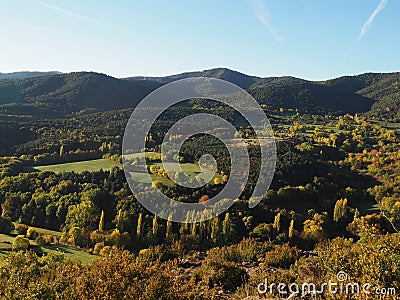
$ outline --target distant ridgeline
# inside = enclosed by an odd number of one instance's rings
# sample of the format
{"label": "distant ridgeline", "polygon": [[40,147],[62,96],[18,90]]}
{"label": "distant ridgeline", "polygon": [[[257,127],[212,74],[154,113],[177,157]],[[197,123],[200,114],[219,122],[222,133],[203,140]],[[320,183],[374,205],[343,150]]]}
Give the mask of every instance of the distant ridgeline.
{"label": "distant ridgeline", "polygon": [[9,120],[25,118],[61,118],[72,115],[111,110],[116,110],[135,107],[140,100],[152,91],[164,84],[180,79],[196,76],[205,76],[223,79],[231,82],[249,91],[264,108],[275,110],[282,108],[298,110],[302,113],[322,114],[367,113],[371,116],[383,118],[397,118],[400,107],[400,73],[371,73],[354,76],[346,76],[326,81],[316,82],[290,77],[273,77],[263,78],[247,75],[224,68],[219,68],[198,72],[185,73],[164,77],[135,77],[119,79],[102,74],[87,72],[61,74],[54,72],[45,73],[25,72],[6,74],[0,73],[0,117]]}

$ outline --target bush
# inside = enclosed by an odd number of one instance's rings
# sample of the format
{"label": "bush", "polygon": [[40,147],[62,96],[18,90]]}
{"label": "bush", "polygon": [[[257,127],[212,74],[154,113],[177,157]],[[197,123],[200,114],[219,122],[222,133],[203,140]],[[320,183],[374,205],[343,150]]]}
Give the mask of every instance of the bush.
{"label": "bush", "polygon": [[201,269],[198,272],[198,274],[204,283],[211,287],[215,285],[221,286],[227,289],[233,290],[244,283],[248,278],[247,272],[236,263],[224,260],[218,259],[208,258],[202,263]]}
{"label": "bush", "polygon": [[138,258],[138,261],[145,263],[153,262],[158,263],[164,262],[168,260],[171,260],[179,257],[179,248],[177,247],[173,247],[173,248],[164,244],[163,245],[159,245],[145,249],[140,250]]}
{"label": "bush", "polygon": [[23,223],[19,224],[18,223],[17,230],[20,235],[24,235],[25,236],[27,232],[28,228],[29,227],[25,224],[21,224]]}
{"label": "bush", "polygon": [[47,235],[45,235],[44,238],[46,244],[58,244],[59,241],[57,236],[49,234]]}
{"label": "bush", "polygon": [[289,244],[285,244],[281,245],[278,245],[274,246],[274,249],[266,253],[265,257],[264,258],[264,262],[272,266],[282,268],[289,268],[300,256],[299,251],[296,247],[292,247],[291,248]]}
{"label": "bush", "polygon": [[272,224],[270,224],[262,223],[255,227],[250,233],[250,237],[260,239],[261,241],[265,241],[273,239],[275,234],[275,231]]}
{"label": "bush", "polygon": [[39,234],[34,228],[30,227],[29,227],[26,233],[26,237],[32,240],[35,240],[39,235]]}
{"label": "bush", "polygon": [[100,254],[100,252],[104,247],[104,243],[102,242],[98,243],[96,243],[94,247],[93,252],[95,254]]}
{"label": "bush", "polygon": [[265,253],[273,249],[273,242],[262,242],[252,239],[243,239],[240,243],[233,245],[222,247],[220,248],[218,247],[210,249],[207,253],[207,256],[211,259],[216,259],[225,260],[233,262],[256,262],[265,255]]}
{"label": "bush", "polygon": [[12,245],[12,249],[15,250],[27,250],[30,244],[29,240],[22,235],[19,235],[13,240]]}
{"label": "bush", "polygon": [[44,246],[46,243],[46,241],[43,236],[40,235],[36,237],[35,242],[36,242],[38,246]]}

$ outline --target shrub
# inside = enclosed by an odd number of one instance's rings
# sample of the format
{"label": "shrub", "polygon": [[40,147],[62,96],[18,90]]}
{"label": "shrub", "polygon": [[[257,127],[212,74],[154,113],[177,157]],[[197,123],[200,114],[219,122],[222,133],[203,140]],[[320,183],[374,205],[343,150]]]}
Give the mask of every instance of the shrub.
{"label": "shrub", "polygon": [[35,240],[39,235],[39,234],[34,228],[30,227],[29,227],[26,233],[26,237],[32,240]]}
{"label": "shrub", "polygon": [[46,244],[58,244],[59,240],[57,236],[49,234],[47,235],[45,235],[44,238]]}
{"label": "shrub", "polygon": [[100,250],[99,254],[102,256],[106,256],[110,255],[110,254],[112,251],[112,247],[110,246],[105,246]]}
{"label": "shrub", "polygon": [[270,224],[262,223],[255,227],[250,234],[250,237],[260,239],[261,241],[265,241],[270,240],[274,237],[275,233],[275,231],[272,224]]}
{"label": "shrub", "polygon": [[163,244],[164,245],[159,245],[145,249],[140,250],[138,258],[138,261],[145,263],[153,262],[158,263],[164,262],[165,261],[174,259],[179,257],[179,248],[177,247],[173,247],[173,248],[167,245]]}
{"label": "shrub", "polygon": [[296,247],[290,247],[290,245],[286,243],[286,244],[274,246],[274,249],[266,253],[265,257],[264,258],[264,262],[271,266],[283,268],[289,268],[299,257],[300,256],[299,251]]}
{"label": "shrub", "polygon": [[46,241],[43,236],[40,235],[36,237],[35,242],[36,242],[38,246],[44,246],[46,243]]}
{"label": "shrub", "polygon": [[24,235],[25,236],[27,232],[28,228],[29,227],[25,224],[21,224],[23,223],[19,224],[18,223],[17,230],[20,235]]}
{"label": "shrub", "polygon": [[12,249],[15,250],[27,250],[30,244],[29,240],[22,235],[19,235],[13,240],[12,245]]}
{"label": "shrub", "polygon": [[104,243],[102,242],[98,243],[96,243],[94,247],[93,252],[95,254],[100,254],[100,252],[104,247]]}
{"label": "shrub", "polygon": [[224,260],[211,258],[207,257],[207,259],[203,262],[201,267],[197,274],[201,279],[204,283],[211,287],[215,285],[221,286],[227,289],[233,290],[244,283],[248,278],[247,272],[236,263]]}

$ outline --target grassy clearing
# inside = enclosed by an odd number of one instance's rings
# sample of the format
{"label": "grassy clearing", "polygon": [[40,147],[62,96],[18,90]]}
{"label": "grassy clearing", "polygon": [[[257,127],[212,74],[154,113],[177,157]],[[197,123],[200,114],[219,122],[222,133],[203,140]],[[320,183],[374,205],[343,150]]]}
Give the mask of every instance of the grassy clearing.
{"label": "grassy clearing", "polygon": [[107,159],[98,159],[94,160],[91,160],[76,162],[59,164],[42,166],[37,166],[32,169],[39,171],[51,171],[56,173],[67,172],[72,172],[81,173],[85,171],[93,172],[101,170],[109,170],[115,167],[120,167],[121,169],[122,165]]}
{"label": "grassy clearing", "polygon": [[[73,248],[68,246],[62,245],[47,245],[40,247],[44,253],[48,253],[52,251],[57,251],[63,253],[65,257],[75,261],[80,261],[85,264],[90,263],[100,258],[99,256],[93,255],[85,251]],[[10,252],[15,235],[0,234],[0,258],[7,255]],[[61,234],[60,232],[47,230],[47,229],[38,228],[34,227],[39,233],[48,234],[54,234],[58,235]],[[34,241],[30,240],[30,244],[33,246],[38,246]]]}
{"label": "grassy clearing", "polygon": [[[186,175],[191,176],[200,176],[207,182],[213,178],[217,177],[221,179],[220,175],[213,176],[213,172],[207,169],[203,168],[203,173],[199,166],[195,164],[191,163],[165,163],[165,169],[169,171],[178,172],[182,168]],[[151,183],[147,174],[138,172],[131,172],[132,179],[138,182]],[[156,180],[167,186],[172,186],[173,182],[168,178],[163,177],[151,174],[150,176],[153,182]],[[161,168],[164,168],[162,162],[150,162],[149,165],[155,165]]]}
{"label": "grassy clearing", "polygon": [[46,253],[52,252],[53,251],[57,251],[63,253],[65,257],[75,261],[80,261],[84,264],[87,264],[95,261],[99,259],[99,256],[90,254],[90,253],[77,249],[62,245],[46,245],[41,247],[42,251]]}
{"label": "grassy clearing", "polygon": [[[30,225],[28,226],[32,228],[40,234],[43,235],[53,235],[58,237],[62,237],[61,236],[62,233],[60,231],[56,231],[42,228],[31,226]],[[18,223],[14,222],[13,223],[16,229],[17,225],[18,227]],[[17,233],[15,229],[15,231],[11,233]]]}
{"label": "grassy clearing", "polygon": [[[80,173],[86,171],[92,172],[101,170],[109,170],[115,167],[122,168],[122,165],[107,159],[99,159],[95,160],[91,160],[76,162],[33,167],[33,170],[38,171],[51,171],[56,173],[69,172],[73,172]],[[213,175],[212,171],[203,168],[203,173],[198,165],[191,163],[166,163],[166,169],[172,171],[176,172],[180,170],[179,165],[180,165],[183,171],[189,176],[195,176],[200,175],[206,182],[213,178],[212,175]],[[130,172],[134,181],[148,183],[149,179],[146,174],[138,172]],[[167,178],[162,177],[155,175],[150,175],[150,176],[154,182],[156,180],[167,186],[172,186],[173,182]],[[145,156],[151,160],[160,155],[155,152],[146,152]],[[160,167],[163,167],[161,162],[149,162],[149,165],[156,165]],[[127,155],[130,159],[141,155],[140,153]],[[55,234],[50,232],[49,233],[39,232],[45,234]],[[221,179],[219,175],[214,176]],[[45,229],[37,229],[41,231]]]}

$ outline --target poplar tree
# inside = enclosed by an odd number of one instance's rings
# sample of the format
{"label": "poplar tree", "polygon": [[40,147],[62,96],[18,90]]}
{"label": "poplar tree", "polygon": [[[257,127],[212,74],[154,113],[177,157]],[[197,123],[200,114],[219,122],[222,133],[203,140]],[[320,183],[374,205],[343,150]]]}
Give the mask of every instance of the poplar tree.
{"label": "poplar tree", "polygon": [[137,236],[141,236],[142,234],[142,229],[143,215],[144,214],[140,213],[138,218],[137,229]]}
{"label": "poplar tree", "polygon": [[288,236],[290,239],[293,237],[294,225],[294,219],[292,219],[290,223],[289,229]]}
{"label": "poplar tree", "polygon": [[99,222],[99,228],[98,226],[99,231],[103,231],[104,229],[104,210],[102,210]]}
{"label": "poplar tree", "polygon": [[158,224],[157,217],[158,216],[154,215],[153,220],[152,233],[157,236],[158,232]]}
{"label": "poplar tree", "polygon": [[171,218],[172,220],[171,215],[168,219],[166,227],[166,239],[170,239],[172,236],[172,222]]}
{"label": "poplar tree", "polygon": [[281,213],[278,213],[275,217],[273,225],[273,227],[277,233],[279,233],[281,226]]}

